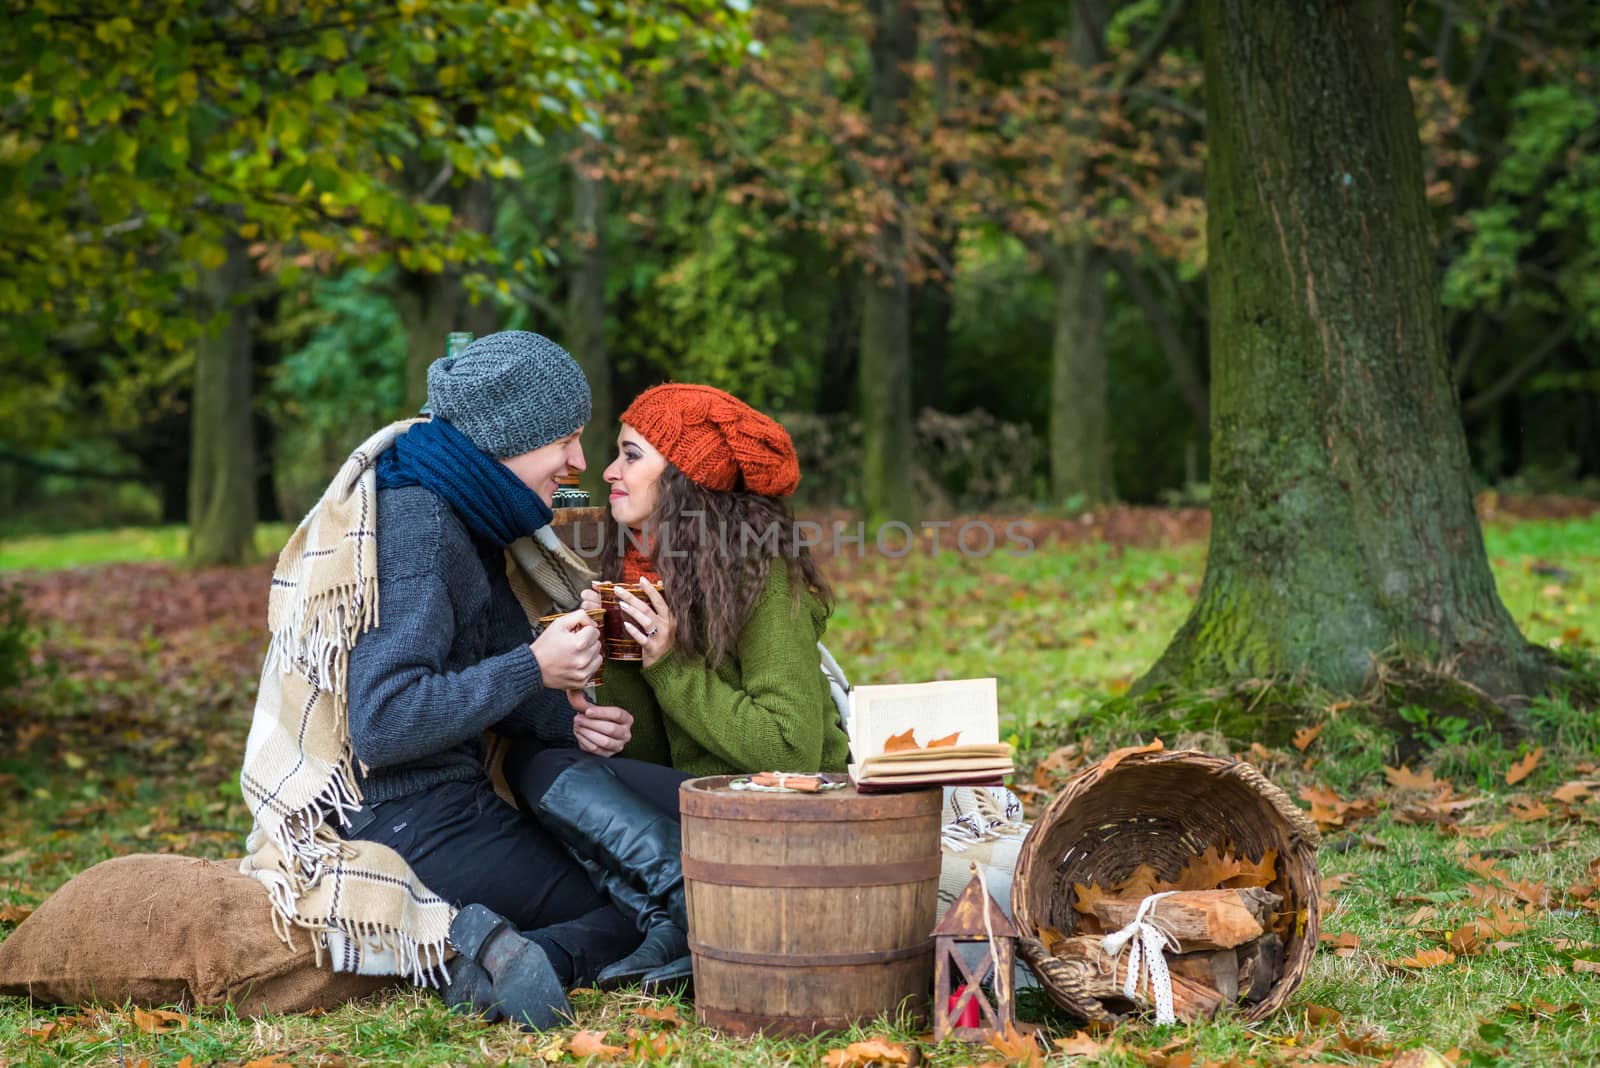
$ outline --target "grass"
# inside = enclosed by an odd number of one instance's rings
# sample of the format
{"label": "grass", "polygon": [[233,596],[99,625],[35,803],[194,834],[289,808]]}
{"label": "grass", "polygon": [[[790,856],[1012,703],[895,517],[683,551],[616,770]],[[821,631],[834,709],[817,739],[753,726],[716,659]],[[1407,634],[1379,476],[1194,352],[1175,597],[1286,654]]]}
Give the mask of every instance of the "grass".
{"label": "grass", "polygon": [[[1321,712],[1322,733],[1303,753],[1286,747],[1250,756],[1290,791],[1314,784],[1379,802],[1378,814],[1327,835],[1320,857],[1324,876],[1349,875],[1352,881],[1325,899],[1324,931],[1360,939],[1351,956],[1319,952],[1286,1010],[1255,1026],[1230,1018],[1202,1026],[1126,1026],[1107,1036],[1102,1065],[1200,1064],[1380,1064],[1409,1045],[1457,1050],[1457,1064],[1600,1063],[1595,975],[1573,971],[1597,940],[1596,915],[1562,892],[1595,876],[1588,866],[1600,856],[1600,802],[1518,822],[1512,800],[1542,801],[1594,759],[1600,731],[1592,712],[1554,700],[1534,706],[1548,748],[1527,780],[1508,788],[1503,772],[1520,753],[1497,739],[1436,723],[1417,760],[1475,799],[1460,827],[1404,824],[1400,814],[1418,798],[1386,783],[1398,740],[1348,708]],[[0,905],[33,906],[74,873],[103,858],[146,850],[215,857],[237,855],[246,828],[235,782],[259,653],[260,568],[224,591],[225,576],[107,571],[22,576],[51,666],[27,682],[0,756]],[[840,605],[827,639],[855,680],[871,682],[996,674],[1007,729],[1030,761],[1069,739],[1103,751],[1149,732],[1106,702],[1154,659],[1187,610],[1203,568],[1202,543],[1141,547],[1092,542],[1048,547],[1028,556],[836,559],[832,564]],[[295,1065],[544,1064],[554,1035],[534,1036],[449,1015],[431,995],[408,992],[372,998],[324,1015],[245,1020],[209,1011],[172,1034],[146,1035],[121,1016],[94,1018],[40,1040],[26,1033],[76,1014],[0,998],[0,1065],[244,1063],[271,1055]],[[1600,518],[1492,525],[1485,534],[1503,600],[1531,640],[1592,653],[1600,636]],[[1556,895],[1505,947],[1427,970],[1390,965],[1485,912],[1470,896],[1488,883],[1467,862],[1474,854],[1492,857],[1509,878],[1543,884]],[[713,1065],[814,1064],[849,1036],[797,1041],[726,1039],[696,1025],[686,1004],[664,1061]],[[9,544],[0,559],[7,570],[117,559],[176,560],[176,535],[144,531],[131,547],[106,534]],[[640,1017],[641,997],[579,993],[577,1027],[604,1030],[619,1045],[628,1027],[653,1034],[671,1029]],[[951,1045],[922,1047],[931,1068],[1002,1059],[997,1052]],[[1036,994],[1024,998],[1025,1015],[1060,1037],[1078,1026]],[[918,1032],[886,1021],[866,1030],[913,1042]],[[1338,1023],[1307,1023],[1313,1005],[1343,1014]],[[1168,742],[1226,744],[1200,735]]]}
{"label": "grass", "polygon": [[[19,537],[0,541],[0,572],[31,570],[49,571],[63,568],[132,562],[180,562],[187,550],[187,529],[180,526],[142,526],[77,532],[63,535]],[[274,523],[257,526],[256,544],[258,550],[274,554],[293,528],[293,524]]]}

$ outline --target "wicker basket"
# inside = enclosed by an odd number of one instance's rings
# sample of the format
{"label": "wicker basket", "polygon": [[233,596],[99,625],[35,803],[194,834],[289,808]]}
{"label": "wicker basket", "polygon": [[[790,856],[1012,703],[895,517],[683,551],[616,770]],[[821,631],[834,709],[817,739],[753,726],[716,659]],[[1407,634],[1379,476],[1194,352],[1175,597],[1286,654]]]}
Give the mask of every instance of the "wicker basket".
{"label": "wicker basket", "polygon": [[1087,992],[1079,974],[1049,954],[1035,935],[1043,924],[1070,935],[1076,930],[1073,883],[1112,885],[1124,879],[1141,863],[1151,864],[1164,879],[1174,879],[1189,859],[1213,845],[1229,844],[1254,860],[1272,848],[1278,849],[1277,878],[1270,888],[1300,915],[1286,942],[1283,971],[1264,1000],[1244,1008],[1247,1019],[1260,1019],[1280,1008],[1305,975],[1317,945],[1319,930],[1317,828],[1283,790],[1270,783],[1249,763],[1192,751],[1133,754],[1107,770],[1104,763],[1084,769],[1066,784],[1032,826],[1021,848],[1011,894],[1020,953],[1058,1005],[1088,1020],[1117,1020],[1134,1007],[1127,1001],[1103,1002]]}

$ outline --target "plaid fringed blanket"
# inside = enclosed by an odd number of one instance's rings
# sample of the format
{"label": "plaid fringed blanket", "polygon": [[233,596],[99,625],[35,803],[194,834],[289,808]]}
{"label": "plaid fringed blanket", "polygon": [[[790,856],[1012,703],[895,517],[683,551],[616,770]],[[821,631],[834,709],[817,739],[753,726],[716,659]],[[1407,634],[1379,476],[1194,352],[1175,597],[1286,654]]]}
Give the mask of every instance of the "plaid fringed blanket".
{"label": "plaid fringed blanket", "polygon": [[[359,636],[379,623],[375,460],[417,419],[387,425],[356,448],[282,550],[272,579],[268,611],[270,639],[239,782],[254,822],[240,869],[267,887],[279,935],[291,945],[294,926],[309,930],[319,952],[329,950],[335,970],[374,975],[397,974],[429,986],[442,980],[447,935],[455,908],[421,884],[398,853],[374,842],[342,840],[330,821],[361,805],[346,717],[348,654]],[[551,608],[573,608],[591,574],[546,528],[538,540],[524,539],[508,550],[508,574],[530,620]]]}

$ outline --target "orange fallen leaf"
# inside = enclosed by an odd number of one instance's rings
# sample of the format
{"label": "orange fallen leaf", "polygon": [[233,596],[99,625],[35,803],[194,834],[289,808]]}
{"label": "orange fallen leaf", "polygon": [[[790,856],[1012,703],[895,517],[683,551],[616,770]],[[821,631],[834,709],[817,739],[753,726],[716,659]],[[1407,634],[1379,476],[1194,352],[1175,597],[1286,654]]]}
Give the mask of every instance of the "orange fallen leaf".
{"label": "orange fallen leaf", "polygon": [[13,904],[0,905],[0,922],[19,924],[28,918],[35,910],[33,906]]}
{"label": "orange fallen leaf", "polygon": [[684,1022],[679,1016],[676,1005],[669,1004],[661,1008],[646,1006],[635,1010],[635,1014],[644,1019],[650,1020],[676,1027],[681,1027]]}
{"label": "orange fallen leaf", "polygon": [[1426,969],[1438,967],[1452,963],[1457,959],[1455,954],[1443,949],[1425,949],[1416,952],[1408,957],[1386,961],[1390,966],[1407,969]]}
{"label": "orange fallen leaf", "polygon": [[1112,1047],[1109,1041],[1103,1042],[1084,1031],[1080,1030],[1070,1037],[1057,1038],[1052,1041],[1058,1052],[1071,1056],[1086,1056],[1108,1052]]}
{"label": "orange fallen leaf", "polygon": [[1581,780],[1574,780],[1566,783],[1551,793],[1552,798],[1560,803],[1570,805],[1576,805],[1586,800],[1600,789],[1600,783]]}
{"label": "orange fallen leaf", "polygon": [[628,1058],[633,1061],[641,1061],[662,1060],[676,1052],[673,1034],[669,1031],[660,1032],[653,1035],[644,1033],[636,1028],[628,1028],[624,1034],[628,1042]]}
{"label": "orange fallen leaf", "polygon": [[1144,745],[1124,747],[1111,751],[1100,763],[1100,770],[1102,774],[1108,773],[1129,756],[1147,753],[1156,753],[1164,750],[1164,743],[1158,736],[1151,743]]}
{"label": "orange fallen leaf", "polygon": [[1385,777],[1390,785],[1402,790],[1435,791],[1441,783],[1435,777],[1431,769],[1423,769],[1420,773],[1411,771],[1408,767],[1394,768],[1384,765]]}
{"label": "orange fallen leaf", "polygon": [[1319,723],[1313,726],[1305,726],[1296,731],[1291,742],[1297,750],[1303,752],[1313,743],[1323,730],[1325,724]]}
{"label": "orange fallen leaf", "polygon": [[280,1060],[277,1054],[270,1054],[265,1057],[250,1061],[243,1065],[242,1068],[294,1068],[291,1062]]}
{"label": "orange fallen leaf", "polygon": [[1534,769],[1538,763],[1544,751],[1544,747],[1537,747],[1526,755],[1523,759],[1514,762],[1508,769],[1505,775],[1506,785],[1514,785],[1527,777]]}
{"label": "orange fallen leaf", "polygon": [[926,748],[931,749],[941,747],[947,747],[956,745],[961,733],[960,730],[946,736],[928,742]]}
{"label": "orange fallen leaf", "polygon": [[1352,932],[1345,932],[1335,935],[1324,931],[1320,936],[1320,941],[1333,945],[1335,955],[1341,958],[1352,957],[1360,946],[1360,938]]}
{"label": "orange fallen leaf", "polygon": [[882,1038],[868,1038],[831,1051],[824,1056],[821,1063],[827,1068],[863,1068],[868,1065],[880,1064],[891,1065],[909,1065],[911,1060],[910,1050],[902,1044],[892,1042]]}
{"label": "orange fallen leaf", "polygon": [[1046,1062],[1043,1051],[1031,1032],[1025,1033],[1018,1031],[1013,1024],[1008,1022],[1004,1034],[991,1035],[987,1041],[987,1045],[1005,1057],[1007,1062],[1019,1065],[1023,1068],[1043,1068]]}
{"label": "orange fallen leaf", "polygon": [[1038,928],[1038,937],[1048,953],[1054,955],[1056,946],[1066,940],[1066,935],[1057,928],[1048,925],[1044,925]]}
{"label": "orange fallen leaf", "polygon": [[1542,802],[1535,799],[1523,798],[1515,798],[1510,803],[1510,807],[1513,817],[1519,822],[1529,822],[1547,818],[1552,814],[1552,810]]}
{"label": "orange fallen leaf", "polygon": [[904,733],[889,736],[883,745],[883,753],[889,753],[916,749],[920,747],[915,739],[914,729],[907,729]]}
{"label": "orange fallen leaf", "polygon": [[1324,896],[1347,889],[1352,882],[1356,881],[1357,877],[1353,872],[1345,872],[1321,878],[1319,885],[1319,892]]}
{"label": "orange fallen leaf", "polygon": [[624,1047],[611,1045],[605,1042],[605,1031],[581,1030],[573,1035],[566,1043],[566,1051],[579,1058],[594,1058],[606,1061],[613,1060],[625,1052]]}
{"label": "orange fallen leaf", "polygon": [[1319,1026],[1339,1023],[1342,1019],[1342,1013],[1335,1009],[1314,1003],[1307,1003],[1305,1008],[1308,1022],[1313,1026]]}
{"label": "orange fallen leaf", "polygon": [[139,1030],[152,1034],[162,1034],[185,1028],[191,1022],[189,1017],[181,1013],[167,1010],[146,1010],[135,1008],[132,1012],[132,1021]]}

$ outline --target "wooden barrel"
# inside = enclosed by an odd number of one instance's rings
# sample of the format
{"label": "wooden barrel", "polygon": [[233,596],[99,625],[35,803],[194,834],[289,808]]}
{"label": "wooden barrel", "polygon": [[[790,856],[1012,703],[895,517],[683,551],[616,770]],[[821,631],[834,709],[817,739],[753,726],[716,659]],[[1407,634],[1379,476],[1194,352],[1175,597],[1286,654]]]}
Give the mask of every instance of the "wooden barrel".
{"label": "wooden barrel", "polygon": [[938,788],[891,794],[858,794],[853,787],[813,794],[729,790],[730,775],[687,780],[680,788],[684,869],[697,1013],[702,1023],[738,1034],[807,1034],[842,1029],[889,1011],[925,1019],[931,986],[939,872],[942,793]]}

